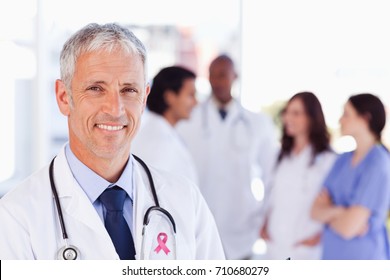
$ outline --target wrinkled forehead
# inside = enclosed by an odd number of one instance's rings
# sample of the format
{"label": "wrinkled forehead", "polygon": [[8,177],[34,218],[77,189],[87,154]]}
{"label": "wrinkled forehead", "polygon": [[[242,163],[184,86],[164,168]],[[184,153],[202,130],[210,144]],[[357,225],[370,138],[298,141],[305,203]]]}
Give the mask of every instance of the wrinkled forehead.
{"label": "wrinkled forehead", "polygon": [[77,78],[90,79],[100,81],[106,81],[114,79],[119,79],[128,83],[137,81],[137,84],[145,84],[145,70],[140,57],[136,54],[121,50],[108,52],[109,51],[99,50],[100,51],[87,52],[80,55],[76,61],[73,79],[77,76]]}
{"label": "wrinkled forehead", "polygon": [[80,52],[76,58],[75,65],[74,73],[87,64],[90,66],[95,64],[99,65],[100,64],[111,67],[115,68],[115,66],[122,67],[127,65],[129,69],[132,68],[132,72],[138,72],[142,74],[145,81],[146,79],[146,74],[145,63],[142,56],[138,53],[136,49],[128,48],[121,45],[106,47],[96,49],[92,48],[85,49],[84,51]]}

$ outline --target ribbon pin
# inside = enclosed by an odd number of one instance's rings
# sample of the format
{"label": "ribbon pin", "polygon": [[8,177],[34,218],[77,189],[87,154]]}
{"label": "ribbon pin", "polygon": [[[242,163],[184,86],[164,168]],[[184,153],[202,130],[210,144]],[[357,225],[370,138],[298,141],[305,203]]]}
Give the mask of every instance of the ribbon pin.
{"label": "ribbon pin", "polygon": [[168,237],[166,233],[159,233],[157,237],[157,241],[159,245],[156,247],[154,251],[158,254],[161,250],[162,249],[165,253],[167,256],[170,251],[166,245],[165,245],[168,239]]}

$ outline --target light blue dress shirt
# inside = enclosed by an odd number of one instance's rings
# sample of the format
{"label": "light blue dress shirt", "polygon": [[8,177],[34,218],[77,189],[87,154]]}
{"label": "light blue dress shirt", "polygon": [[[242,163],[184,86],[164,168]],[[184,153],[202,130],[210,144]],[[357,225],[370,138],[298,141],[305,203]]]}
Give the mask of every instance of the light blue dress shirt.
{"label": "light blue dress shirt", "polygon": [[129,159],[118,181],[114,183],[109,182],[97,174],[78,159],[71,150],[68,143],[65,148],[65,154],[69,165],[74,177],[88,197],[99,215],[104,224],[104,221],[106,210],[100,201],[99,197],[105,189],[115,186],[118,186],[125,190],[128,196],[127,197],[124,204],[124,217],[132,233],[133,231],[133,216],[132,218],[133,210],[133,170],[132,161]]}

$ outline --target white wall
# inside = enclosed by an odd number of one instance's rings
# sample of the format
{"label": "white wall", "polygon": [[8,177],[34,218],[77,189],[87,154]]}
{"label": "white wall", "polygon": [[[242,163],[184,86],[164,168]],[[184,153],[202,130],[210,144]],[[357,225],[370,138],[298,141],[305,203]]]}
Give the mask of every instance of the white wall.
{"label": "white wall", "polygon": [[[326,118],[330,128],[338,129],[338,120],[341,115],[343,105],[349,96],[356,93],[369,92],[379,95],[386,105],[390,105],[390,42],[388,38],[390,33],[389,1],[371,0],[330,0],[326,1],[298,0],[291,1],[287,0],[259,1],[243,0],[242,58],[242,102],[247,108],[258,112],[263,106],[267,106],[278,100],[286,100],[297,92],[306,90],[314,92],[322,103]],[[389,140],[389,133],[384,136]]]}

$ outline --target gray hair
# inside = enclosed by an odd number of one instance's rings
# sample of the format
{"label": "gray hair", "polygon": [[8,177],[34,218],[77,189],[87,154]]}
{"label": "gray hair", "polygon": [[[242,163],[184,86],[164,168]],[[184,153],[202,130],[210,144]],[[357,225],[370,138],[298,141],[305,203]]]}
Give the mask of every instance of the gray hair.
{"label": "gray hair", "polygon": [[117,24],[113,23],[102,25],[91,23],[84,27],[69,38],[64,45],[60,57],[60,72],[61,78],[70,94],[71,88],[71,83],[75,70],[75,64],[80,55],[84,53],[102,50],[109,52],[115,51],[118,47],[129,53],[135,53],[139,55],[142,61],[144,68],[145,82],[146,80],[146,66],[147,56],[145,47],[141,41],[129,30]]}

